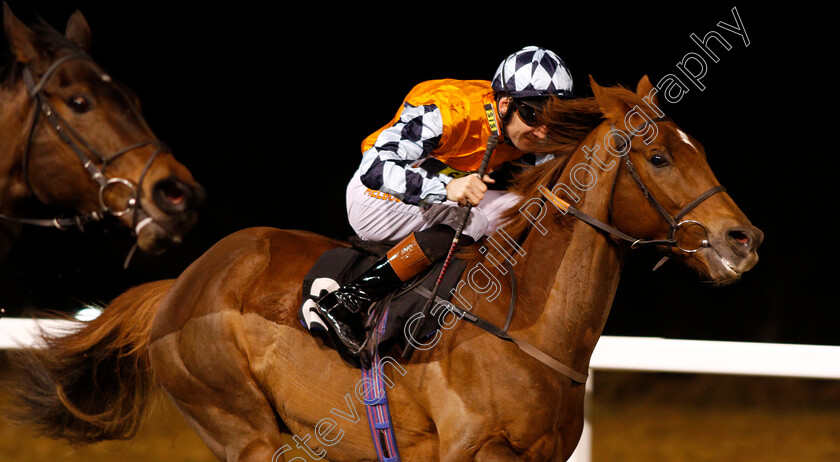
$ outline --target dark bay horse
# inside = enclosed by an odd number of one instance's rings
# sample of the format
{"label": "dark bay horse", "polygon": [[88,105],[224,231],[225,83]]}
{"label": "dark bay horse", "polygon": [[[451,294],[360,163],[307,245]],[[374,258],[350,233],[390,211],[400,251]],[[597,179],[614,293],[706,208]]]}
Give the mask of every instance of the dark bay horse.
{"label": "dark bay horse", "polygon": [[[222,239],[176,278],[135,287],[113,301],[104,314],[76,333],[49,340],[50,348],[29,357],[18,395],[23,399],[22,417],[53,436],[81,442],[130,437],[137,428],[149,392],[159,384],[220,461],[277,461],[285,451],[280,433],[288,433],[311,457],[334,461],[377,460],[359,399],[360,371],[341,360],[339,354],[303,328],[297,317],[303,276],[323,251],[348,244],[303,231],[252,227]],[[635,91],[592,84],[594,96],[549,109],[553,137],[588,132],[582,140],[571,135],[568,154],[527,170],[516,179],[521,205],[493,238],[510,244],[494,255],[498,262],[504,252],[514,264],[517,307],[508,332],[575,372],[584,373],[606,322],[628,249],[642,245],[663,245],[672,258],[696,270],[701,277],[722,285],[735,281],[758,262],[757,249],[763,237],[722,189],[708,165],[702,145],[659,112],[653,88],[645,76]],[[583,427],[584,378],[556,371],[511,343],[461,321],[450,312],[439,311],[441,328],[433,346],[425,341],[409,360],[401,360],[400,351],[385,352],[379,373],[387,377],[388,397],[403,461],[561,461],[573,454]],[[495,269],[491,253],[474,248],[464,254],[473,268],[484,268],[483,278],[469,270],[462,279],[469,288],[459,291],[458,305],[500,327],[506,320],[512,284]],[[558,135],[558,127],[578,124]]]}
{"label": "dark bay horse", "polygon": [[13,63],[0,63],[0,225],[0,262],[26,224],[64,228],[115,217],[135,234],[137,247],[155,255],[178,241],[197,221],[196,209],[205,193],[187,168],[176,160],[165,145],[158,140],[142,116],[135,96],[116,82],[90,58],[91,31],[83,15],[78,11],[71,16],[64,35],[44,24],[29,27],[17,18],[4,1],[3,25],[13,59]]}

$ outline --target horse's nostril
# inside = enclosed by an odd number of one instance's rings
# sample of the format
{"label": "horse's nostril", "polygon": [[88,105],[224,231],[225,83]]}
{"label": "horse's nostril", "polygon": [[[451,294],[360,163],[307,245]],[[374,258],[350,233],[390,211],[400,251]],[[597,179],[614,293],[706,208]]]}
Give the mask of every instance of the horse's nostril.
{"label": "horse's nostril", "polygon": [[155,185],[153,191],[154,204],[163,211],[167,213],[179,213],[188,210],[192,204],[192,190],[190,186],[177,178],[169,178],[158,181]]}
{"label": "horse's nostril", "polygon": [[761,231],[756,228],[748,226],[749,227],[734,228],[729,230],[727,234],[727,239],[731,247],[737,252],[745,255],[756,250],[760,246],[763,239],[763,235]]}
{"label": "horse's nostril", "polygon": [[751,243],[751,238],[744,231],[730,231],[729,236],[732,240],[743,246],[747,246]]}
{"label": "horse's nostril", "polygon": [[183,203],[186,197],[183,190],[175,184],[169,183],[161,186],[161,190],[165,198],[172,204],[177,205]]}

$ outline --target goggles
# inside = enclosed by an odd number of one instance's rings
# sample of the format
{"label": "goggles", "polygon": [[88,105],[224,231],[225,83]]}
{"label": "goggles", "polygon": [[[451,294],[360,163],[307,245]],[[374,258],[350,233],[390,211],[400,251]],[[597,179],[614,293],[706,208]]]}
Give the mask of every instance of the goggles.
{"label": "goggles", "polygon": [[522,121],[527,125],[533,127],[538,127],[542,125],[539,120],[539,114],[541,111],[542,107],[536,103],[530,103],[526,101],[518,99],[513,99],[511,102],[511,108],[516,111]]}

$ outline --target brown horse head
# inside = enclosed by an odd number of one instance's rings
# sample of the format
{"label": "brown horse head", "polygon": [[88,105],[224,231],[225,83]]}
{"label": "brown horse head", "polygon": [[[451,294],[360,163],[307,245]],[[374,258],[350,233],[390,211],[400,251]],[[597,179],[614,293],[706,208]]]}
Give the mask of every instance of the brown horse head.
{"label": "brown horse head", "polygon": [[610,212],[613,225],[629,235],[642,239],[672,241],[669,253],[713,282],[724,285],[735,281],[758,262],[757,250],[763,239],[763,233],[751,223],[728,194],[724,192],[707,162],[705,150],[699,142],[684,132],[659,109],[655,90],[646,75],[639,83],[635,93],[619,87],[601,87],[592,79],[591,84],[597,102],[606,120],[595,137],[603,141],[604,159],[614,160],[622,171],[616,178]]}
{"label": "brown horse head", "polygon": [[83,15],[78,11],[72,15],[63,34],[44,24],[30,27],[18,19],[4,2],[4,28],[15,63],[7,68],[0,86],[0,102],[4,110],[0,118],[0,134],[3,140],[0,169],[0,216],[23,217],[39,204],[75,214],[78,222],[114,217],[134,232],[138,248],[156,255],[177,242],[197,221],[197,209],[205,194],[187,168],[176,160],[165,145],[158,140],[142,116],[135,96],[113,80],[88,54],[91,43],[91,31]]}

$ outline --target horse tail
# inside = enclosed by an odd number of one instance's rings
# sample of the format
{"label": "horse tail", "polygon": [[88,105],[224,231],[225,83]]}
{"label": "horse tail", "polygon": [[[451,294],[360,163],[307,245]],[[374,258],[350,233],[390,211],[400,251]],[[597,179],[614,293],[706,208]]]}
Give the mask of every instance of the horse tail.
{"label": "horse tail", "polygon": [[100,316],[86,324],[82,329],[62,335],[44,335],[44,348],[23,350],[15,355],[12,362],[20,367],[10,385],[12,407],[11,416],[13,420],[33,427],[46,436],[65,439],[72,443],[85,444],[106,440],[133,438],[144,419],[152,392],[156,388],[147,350],[150,340],[150,332],[154,316],[174,280],[164,280],[144,284],[126,291],[106,307]]}

